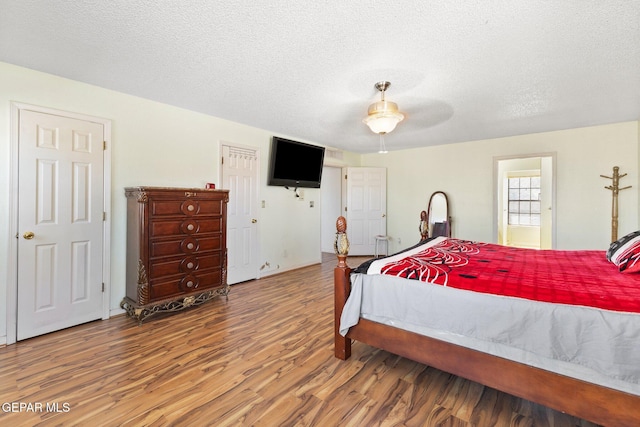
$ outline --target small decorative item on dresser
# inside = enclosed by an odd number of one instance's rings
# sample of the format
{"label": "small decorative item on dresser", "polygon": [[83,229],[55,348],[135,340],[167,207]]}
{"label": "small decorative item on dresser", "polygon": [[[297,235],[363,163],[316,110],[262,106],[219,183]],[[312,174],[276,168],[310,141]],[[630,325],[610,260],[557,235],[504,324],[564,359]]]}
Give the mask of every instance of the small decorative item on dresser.
{"label": "small decorative item on dresser", "polygon": [[140,322],[156,313],[177,311],[201,304],[218,296],[227,296],[229,291],[227,282],[226,215],[229,190],[207,190],[187,188],[131,187],[124,190],[127,199],[127,244],[126,295],[120,305],[129,315]]}

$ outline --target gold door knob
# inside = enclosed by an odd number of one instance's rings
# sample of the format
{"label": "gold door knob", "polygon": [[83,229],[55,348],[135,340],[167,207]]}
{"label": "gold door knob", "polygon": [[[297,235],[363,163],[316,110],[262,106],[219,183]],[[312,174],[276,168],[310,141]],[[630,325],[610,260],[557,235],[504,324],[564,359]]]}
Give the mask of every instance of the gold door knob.
{"label": "gold door knob", "polygon": [[257,219],[252,219],[251,223],[252,222],[253,223],[257,223]]}
{"label": "gold door knob", "polygon": [[29,231],[23,234],[24,239],[30,240],[34,238],[35,234],[33,232]]}

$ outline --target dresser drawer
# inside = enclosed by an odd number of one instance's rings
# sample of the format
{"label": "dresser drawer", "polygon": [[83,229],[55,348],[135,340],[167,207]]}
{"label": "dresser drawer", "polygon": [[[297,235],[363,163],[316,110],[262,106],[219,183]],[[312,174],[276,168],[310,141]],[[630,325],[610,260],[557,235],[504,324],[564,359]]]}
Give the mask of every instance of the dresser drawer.
{"label": "dresser drawer", "polygon": [[222,262],[222,253],[219,251],[203,255],[193,256],[189,256],[164,260],[159,260],[151,264],[149,271],[149,279],[153,280],[165,276],[169,276],[181,274],[198,274],[203,271],[217,268],[219,269]]}
{"label": "dresser drawer", "polygon": [[199,233],[220,233],[222,230],[222,218],[205,219],[194,217],[194,218],[167,220],[156,220],[151,222],[149,228],[150,238],[170,236],[175,236],[185,234],[189,235]]}
{"label": "dresser drawer", "polygon": [[191,236],[181,239],[162,240],[158,239],[152,240],[149,245],[149,257],[152,258],[181,254],[193,254],[197,252],[218,251],[222,249],[222,235],[211,235],[209,236]]}
{"label": "dresser drawer", "polygon": [[164,277],[157,280],[151,280],[149,283],[150,299],[157,300],[205,290],[211,288],[222,286],[222,271],[218,269],[195,274]]}
{"label": "dresser drawer", "polygon": [[203,200],[187,198],[183,200],[175,200],[153,199],[149,201],[150,214],[152,218],[167,216],[189,216],[202,215],[222,215],[222,209],[223,201],[219,200]]}

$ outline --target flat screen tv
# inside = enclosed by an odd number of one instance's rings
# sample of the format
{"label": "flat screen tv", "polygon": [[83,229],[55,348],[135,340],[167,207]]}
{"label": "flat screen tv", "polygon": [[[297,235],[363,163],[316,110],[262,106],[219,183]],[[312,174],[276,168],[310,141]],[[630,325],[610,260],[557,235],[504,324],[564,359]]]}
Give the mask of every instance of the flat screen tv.
{"label": "flat screen tv", "polygon": [[294,187],[320,188],[325,148],[274,136],[272,138],[268,185]]}

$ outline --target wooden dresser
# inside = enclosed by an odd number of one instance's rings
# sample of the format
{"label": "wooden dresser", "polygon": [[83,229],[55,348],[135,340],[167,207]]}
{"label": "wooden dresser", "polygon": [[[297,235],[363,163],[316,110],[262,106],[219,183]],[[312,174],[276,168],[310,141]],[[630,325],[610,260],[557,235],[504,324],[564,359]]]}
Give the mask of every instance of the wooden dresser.
{"label": "wooden dresser", "polygon": [[218,190],[186,188],[130,187],[124,189],[127,200],[127,242],[126,295],[120,304],[127,314],[141,322],[146,318],[158,312],[176,311],[200,304],[221,295],[227,296],[229,289],[226,278],[226,215],[229,190]]}

